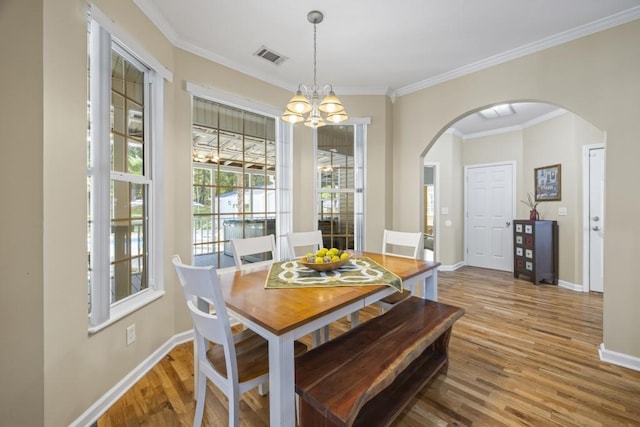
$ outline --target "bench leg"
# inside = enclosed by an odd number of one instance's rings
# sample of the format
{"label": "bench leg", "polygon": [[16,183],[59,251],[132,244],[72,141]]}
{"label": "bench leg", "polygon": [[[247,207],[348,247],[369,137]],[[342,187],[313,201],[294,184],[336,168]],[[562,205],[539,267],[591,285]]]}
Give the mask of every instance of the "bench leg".
{"label": "bench leg", "polygon": [[351,329],[359,324],[359,311],[355,311],[349,315],[351,324]]}
{"label": "bench leg", "polygon": [[317,330],[312,333],[312,343],[313,347],[316,347],[323,343],[327,342],[329,339],[329,327],[330,326],[326,325],[320,329]]}
{"label": "bench leg", "polygon": [[431,345],[435,353],[443,354],[446,361],[444,365],[441,369],[440,372],[446,375],[447,374],[449,365],[448,348],[451,332],[451,328],[449,328]]}

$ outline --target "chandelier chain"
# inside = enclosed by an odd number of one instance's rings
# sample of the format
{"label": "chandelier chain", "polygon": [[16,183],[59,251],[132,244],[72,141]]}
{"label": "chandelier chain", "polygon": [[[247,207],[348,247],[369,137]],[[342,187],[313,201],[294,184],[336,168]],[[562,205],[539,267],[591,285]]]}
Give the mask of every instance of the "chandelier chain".
{"label": "chandelier chain", "polygon": [[314,77],[313,86],[313,90],[316,90],[317,86],[317,25],[314,21],[314,54],[313,69]]}

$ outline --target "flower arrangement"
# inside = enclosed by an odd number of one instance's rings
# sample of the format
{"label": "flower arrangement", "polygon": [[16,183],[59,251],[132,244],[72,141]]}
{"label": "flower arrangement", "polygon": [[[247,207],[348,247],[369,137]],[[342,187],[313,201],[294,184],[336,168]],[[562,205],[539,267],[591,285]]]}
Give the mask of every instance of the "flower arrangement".
{"label": "flower arrangement", "polygon": [[521,202],[527,206],[530,210],[530,220],[539,220],[540,218],[539,214],[537,210],[538,202],[537,202],[532,194],[528,192],[527,195],[527,200],[521,200]]}
{"label": "flower arrangement", "polygon": [[528,192],[527,195],[527,200],[521,200],[521,202],[527,206],[530,210],[536,210],[538,203],[530,192]]}

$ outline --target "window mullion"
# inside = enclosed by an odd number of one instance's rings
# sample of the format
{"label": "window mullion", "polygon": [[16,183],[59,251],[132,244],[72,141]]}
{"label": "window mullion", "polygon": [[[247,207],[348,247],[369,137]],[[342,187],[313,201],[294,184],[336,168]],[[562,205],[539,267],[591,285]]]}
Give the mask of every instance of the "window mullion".
{"label": "window mullion", "polygon": [[96,325],[108,320],[110,308],[110,255],[109,251],[110,219],[109,195],[110,191],[110,130],[111,68],[111,36],[93,20],[91,27],[91,85],[90,89],[91,97],[91,121],[92,159],[92,203],[91,208],[93,212],[92,233],[92,262],[91,280],[92,286],[90,324]]}

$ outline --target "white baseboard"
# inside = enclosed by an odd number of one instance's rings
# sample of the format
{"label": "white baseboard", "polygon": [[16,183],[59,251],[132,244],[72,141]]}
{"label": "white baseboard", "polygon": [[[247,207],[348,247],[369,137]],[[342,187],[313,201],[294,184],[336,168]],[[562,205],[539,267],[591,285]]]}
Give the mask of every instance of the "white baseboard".
{"label": "white baseboard", "polygon": [[628,368],[633,370],[640,371],[640,358],[626,354],[617,352],[610,350],[605,349],[604,343],[601,343],[598,350],[599,354],[601,360],[612,364]]}
{"label": "white baseboard", "polygon": [[465,264],[464,262],[460,262],[452,265],[442,265],[438,267],[438,271],[455,271],[465,266]]}
{"label": "white baseboard", "polygon": [[558,282],[558,286],[566,289],[579,292],[583,292],[583,286],[569,282],[563,281],[564,280],[559,280]]}
{"label": "white baseboard", "polygon": [[80,427],[89,426],[96,422],[100,416],[104,413],[138,381],[167,355],[172,349],[178,345],[188,341],[193,340],[193,330],[189,330],[172,337],[149,356],[99,399],[78,418],[69,424],[72,427]]}

